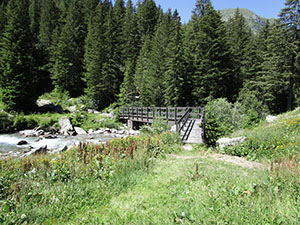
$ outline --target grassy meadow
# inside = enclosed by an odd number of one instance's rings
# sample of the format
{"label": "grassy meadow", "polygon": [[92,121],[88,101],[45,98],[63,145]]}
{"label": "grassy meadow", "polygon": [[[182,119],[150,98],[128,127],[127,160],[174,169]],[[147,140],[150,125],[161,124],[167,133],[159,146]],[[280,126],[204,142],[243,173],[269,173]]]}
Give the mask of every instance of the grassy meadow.
{"label": "grassy meadow", "polygon": [[[299,154],[300,119],[299,110],[282,115],[273,124],[260,123],[257,127],[236,132],[233,136],[245,135],[249,138],[242,146],[227,148],[222,152],[233,156],[226,156],[230,161],[223,161],[218,150],[209,151],[203,146],[194,145],[191,151],[184,150],[177,135],[168,132],[158,135],[145,135],[114,140],[105,144],[93,145],[81,144],[71,150],[58,155],[41,155],[18,159],[9,159],[0,161],[0,224],[7,224],[300,224],[300,177]],[[245,156],[242,166],[234,162],[240,159],[235,156]],[[257,163],[260,167],[251,167]],[[245,161],[246,157],[253,161]]]}

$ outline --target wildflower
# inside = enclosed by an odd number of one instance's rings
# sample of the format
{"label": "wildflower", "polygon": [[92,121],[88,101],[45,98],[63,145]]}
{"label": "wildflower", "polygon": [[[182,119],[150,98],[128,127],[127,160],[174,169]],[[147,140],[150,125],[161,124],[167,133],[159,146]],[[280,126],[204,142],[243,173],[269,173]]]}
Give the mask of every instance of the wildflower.
{"label": "wildflower", "polygon": [[24,215],[23,213],[21,216],[21,219],[25,219],[26,217],[25,213]]}

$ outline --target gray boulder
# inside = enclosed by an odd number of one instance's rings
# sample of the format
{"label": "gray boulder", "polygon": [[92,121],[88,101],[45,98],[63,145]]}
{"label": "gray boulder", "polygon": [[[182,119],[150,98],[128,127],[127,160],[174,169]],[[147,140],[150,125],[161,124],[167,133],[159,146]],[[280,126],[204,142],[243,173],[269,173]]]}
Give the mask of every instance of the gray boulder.
{"label": "gray boulder", "polygon": [[76,106],[69,106],[71,107],[67,107],[67,111],[68,110],[72,113],[74,113],[78,111],[76,108]]}
{"label": "gray boulder", "polygon": [[64,112],[63,108],[59,105],[57,105],[53,108],[53,112],[56,113],[63,114]]}
{"label": "gray boulder", "polygon": [[271,123],[275,122],[278,118],[278,116],[276,116],[269,115],[266,117],[266,121],[267,123]]}
{"label": "gray boulder", "polygon": [[25,140],[22,140],[18,142],[17,145],[25,145],[29,143]]}
{"label": "gray boulder", "polygon": [[38,99],[36,103],[38,107],[43,107],[51,105],[53,105],[53,103],[49,100],[43,99],[39,99],[39,101]]}
{"label": "gray boulder", "polygon": [[61,134],[66,135],[74,135],[75,133],[75,131],[69,119],[65,117],[63,117],[59,119],[59,124],[61,128],[59,131]]}
{"label": "gray boulder", "polygon": [[242,143],[247,140],[247,137],[239,137],[235,138],[222,138],[217,141],[216,144],[219,149],[222,150],[227,147],[232,146],[238,145]]}
{"label": "gray boulder", "polygon": [[34,155],[45,154],[48,152],[47,145],[43,146],[39,148],[38,149],[33,151],[33,153]]}
{"label": "gray boulder", "polygon": [[79,135],[85,135],[88,133],[86,131],[79,127],[74,127],[75,132]]}

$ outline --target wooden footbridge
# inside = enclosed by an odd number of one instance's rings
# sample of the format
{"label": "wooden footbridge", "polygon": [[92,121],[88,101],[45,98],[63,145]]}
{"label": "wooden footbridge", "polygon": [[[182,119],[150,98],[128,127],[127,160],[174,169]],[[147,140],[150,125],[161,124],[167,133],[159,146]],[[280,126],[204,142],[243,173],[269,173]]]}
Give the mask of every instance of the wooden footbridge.
{"label": "wooden footbridge", "polygon": [[181,136],[183,142],[190,143],[202,143],[204,138],[205,109],[200,107],[127,107],[119,109],[119,116],[121,120],[126,120],[130,128],[139,127],[140,124],[152,124],[155,120],[160,119],[167,121]]}

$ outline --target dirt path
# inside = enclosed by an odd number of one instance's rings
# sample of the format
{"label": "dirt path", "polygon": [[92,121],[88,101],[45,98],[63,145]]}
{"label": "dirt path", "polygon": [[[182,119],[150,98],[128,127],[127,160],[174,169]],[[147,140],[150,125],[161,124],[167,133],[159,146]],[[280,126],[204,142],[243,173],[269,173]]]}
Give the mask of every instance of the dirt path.
{"label": "dirt path", "polygon": [[[246,160],[245,158],[241,158],[241,157],[227,155],[217,154],[200,155],[196,156],[190,156],[180,155],[170,154],[170,156],[175,158],[178,159],[187,159],[206,158],[212,158],[219,161],[222,161],[234,164],[244,168],[257,169],[267,169],[267,166],[264,164],[256,162]],[[184,148],[185,150],[190,151],[190,148]]]}

